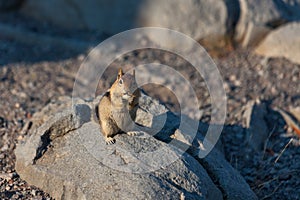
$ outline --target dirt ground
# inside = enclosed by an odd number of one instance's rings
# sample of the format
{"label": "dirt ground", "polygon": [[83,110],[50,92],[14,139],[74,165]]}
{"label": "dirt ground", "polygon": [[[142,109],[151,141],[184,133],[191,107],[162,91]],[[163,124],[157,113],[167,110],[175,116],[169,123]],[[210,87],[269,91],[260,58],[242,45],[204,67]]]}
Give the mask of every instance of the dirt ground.
{"label": "dirt ground", "polygon": [[[281,58],[268,59],[251,54],[251,50],[237,49],[220,58],[214,58],[222,76],[227,96],[227,117],[222,136],[225,156],[228,160],[243,176],[260,199],[300,199],[300,157],[299,138],[292,134],[288,135],[291,131],[287,129],[284,119],[273,109],[277,107],[288,110],[290,106],[300,106],[300,66]],[[20,178],[14,168],[15,159],[14,150],[18,141],[27,136],[21,130],[27,120],[49,102],[54,101],[61,95],[71,95],[77,71],[86,56],[86,52],[73,51],[49,44],[25,44],[10,38],[0,38],[0,190],[0,199],[52,199],[49,195],[38,188],[30,185]],[[201,121],[209,122],[211,109],[209,94],[201,77],[195,73],[188,63],[174,55],[159,51],[145,51],[129,53],[111,64],[111,69],[107,71],[104,77],[110,77],[116,70],[120,66],[124,67],[154,60],[168,64],[181,73],[192,83],[198,97],[202,103],[200,109],[204,112]],[[270,132],[264,152],[257,152],[247,143],[248,131],[243,125],[242,108],[249,102],[257,99],[266,103],[267,107],[266,121]],[[85,32],[68,32],[24,18],[17,13],[1,13],[0,18],[0,23],[18,27],[38,34],[66,38],[76,39],[82,41],[100,41],[109,36],[101,33]],[[177,112],[179,108],[175,95],[160,86],[146,86],[142,88],[151,96],[158,99],[173,111]],[[103,90],[108,87],[113,79],[107,78],[99,82],[99,91]],[[293,141],[285,148],[292,137]]]}

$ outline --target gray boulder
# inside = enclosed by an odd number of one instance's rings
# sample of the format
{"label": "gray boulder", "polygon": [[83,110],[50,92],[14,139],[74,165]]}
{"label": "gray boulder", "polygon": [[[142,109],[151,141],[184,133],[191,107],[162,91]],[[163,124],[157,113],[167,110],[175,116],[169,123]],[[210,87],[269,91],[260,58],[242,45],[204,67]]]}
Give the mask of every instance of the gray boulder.
{"label": "gray boulder", "polygon": [[295,63],[300,64],[300,37],[299,39],[300,31],[300,23],[298,22],[293,22],[295,23],[290,23],[284,26],[282,26],[277,29],[269,34],[259,45],[255,50],[255,53],[268,57],[283,57],[290,60]]}
{"label": "gray boulder", "polygon": [[267,0],[263,1],[259,0],[239,0],[240,10],[240,15],[238,23],[236,27],[235,34],[235,40],[245,47],[248,46],[254,46],[258,44],[271,30],[289,21],[300,20],[300,1],[298,0],[289,1],[275,0]]}
{"label": "gray boulder", "polygon": [[227,29],[226,24],[228,16],[226,5],[224,1],[214,0],[210,1],[200,0],[187,0],[183,1],[179,0],[166,0],[162,1],[158,0],[153,0],[149,1],[144,1],[146,2],[143,6],[141,11],[142,15],[140,17],[142,21],[141,25],[148,26],[168,28],[174,30],[184,33],[196,40],[204,38],[216,38],[223,37],[225,34]]}
{"label": "gray boulder", "polygon": [[173,29],[184,33],[196,39],[214,35],[219,36],[224,34],[226,30],[227,10],[224,2],[217,0],[210,1],[200,0],[167,0],[163,1],[155,0],[130,0],[126,1],[120,0],[88,0],[84,1],[76,0],[53,0],[49,1],[31,0],[27,0],[24,4],[21,10],[23,14],[57,25],[64,28],[75,29],[96,30],[111,34],[115,34],[133,28],[147,26],[163,27]]}
{"label": "gray boulder", "polygon": [[[16,169],[21,178],[47,192],[56,199],[221,199],[225,198],[230,199],[256,199],[256,197],[244,180],[230,165],[216,149],[204,159],[197,157],[202,137],[199,130],[196,135],[197,146],[188,135],[180,130],[180,120],[163,106],[147,96],[143,95],[141,99],[141,108],[138,112],[137,122],[151,129],[160,131],[153,137],[141,131],[139,136],[116,135],[116,145],[106,145],[100,131],[95,110],[99,99],[87,102],[79,99],[63,98],[46,106],[41,112],[35,114],[23,131],[28,133],[28,137],[18,145],[15,152],[16,156]],[[171,137],[175,142],[169,141]]]}

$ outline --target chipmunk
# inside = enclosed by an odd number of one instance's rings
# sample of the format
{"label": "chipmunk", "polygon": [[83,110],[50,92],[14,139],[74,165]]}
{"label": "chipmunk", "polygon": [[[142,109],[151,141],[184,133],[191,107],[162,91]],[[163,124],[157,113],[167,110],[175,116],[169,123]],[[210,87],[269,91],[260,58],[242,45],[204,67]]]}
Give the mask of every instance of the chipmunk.
{"label": "chipmunk", "polygon": [[120,132],[125,132],[129,135],[135,135],[136,132],[133,130],[135,123],[136,114],[139,104],[138,104],[141,94],[140,90],[137,86],[135,78],[135,71],[133,70],[132,74],[128,73],[124,74],[120,68],[116,80],[108,91],[104,95],[101,99],[98,106],[98,113],[101,130],[105,138],[106,144],[114,144],[116,140],[112,137]]}

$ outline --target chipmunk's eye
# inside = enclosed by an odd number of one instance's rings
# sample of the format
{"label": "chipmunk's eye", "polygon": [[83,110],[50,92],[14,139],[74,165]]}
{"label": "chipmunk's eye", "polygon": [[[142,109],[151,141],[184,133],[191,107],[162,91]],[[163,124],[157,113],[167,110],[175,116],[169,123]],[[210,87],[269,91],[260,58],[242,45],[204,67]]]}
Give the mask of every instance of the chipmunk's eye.
{"label": "chipmunk's eye", "polygon": [[119,81],[119,85],[122,85],[123,84],[123,80],[121,78]]}

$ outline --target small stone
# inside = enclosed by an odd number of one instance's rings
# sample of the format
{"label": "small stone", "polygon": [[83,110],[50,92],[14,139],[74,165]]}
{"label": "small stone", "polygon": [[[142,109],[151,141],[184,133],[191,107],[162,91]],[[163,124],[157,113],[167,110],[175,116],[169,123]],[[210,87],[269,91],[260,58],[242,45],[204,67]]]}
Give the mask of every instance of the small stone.
{"label": "small stone", "polygon": [[241,86],[241,84],[242,84],[240,80],[236,80],[234,83],[235,86]]}
{"label": "small stone", "polygon": [[277,89],[273,86],[271,89],[271,93],[274,94],[278,93],[277,92]]}
{"label": "small stone", "polygon": [[233,82],[236,81],[236,76],[234,75],[230,75],[229,80]]}
{"label": "small stone", "polygon": [[284,77],[284,73],[280,73],[277,77],[279,78],[277,79],[283,79]]}
{"label": "small stone", "polygon": [[295,82],[299,81],[299,77],[293,76],[292,79],[293,82]]}
{"label": "small stone", "polygon": [[36,190],[33,189],[31,192],[32,195],[35,196],[36,196]]}
{"label": "small stone", "polygon": [[20,104],[19,103],[15,103],[15,108],[20,108]]}
{"label": "small stone", "polygon": [[23,138],[22,134],[21,136],[20,134],[17,139],[19,141],[21,141]]}

